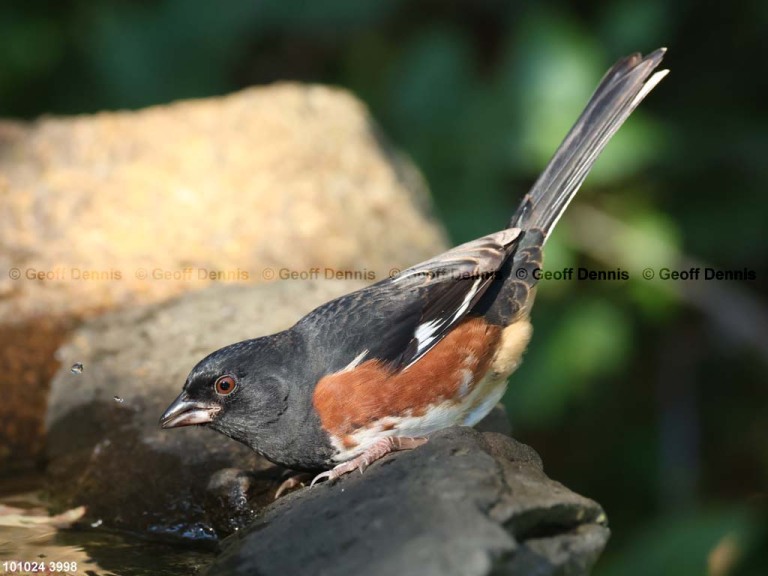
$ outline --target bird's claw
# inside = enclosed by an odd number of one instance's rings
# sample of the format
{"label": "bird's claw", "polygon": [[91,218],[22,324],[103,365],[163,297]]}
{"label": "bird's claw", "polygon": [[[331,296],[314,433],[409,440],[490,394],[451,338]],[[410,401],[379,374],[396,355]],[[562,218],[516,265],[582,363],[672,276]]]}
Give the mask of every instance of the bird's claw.
{"label": "bird's claw", "polygon": [[353,460],[353,461],[346,462],[336,466],[332,469],[317,475],[311,482],[310,487],[320,480],[325,480],[328,482],[335,480],[345,474],[352,471],[357,467],[357,463]]}
{"label": "bird's claw", "polygon": [[316,476],[309,485],[311,487],[321,480],[332,481],[347,473],[358,469],[362,475],[369,465],[386,455],[392,452],[402,450],[409,450],[417,447],[426,442],[427,438],[387,437],[377,442],[365,452],[352,460],[342,463],[327,471],[321,473]]}
{"label": "bird's claw", "polygon": [[336,478],[333,475],[333,470],[329,470],[319,474],[312,480],[310,484],[310,488],[314,486],[318,481],[324,480],[331,481]]}
{"label": "bird's claw", "polygon": [[274,500],[276,500],[286,492],[294,489],[298,487],[304,487],[306,481],[312,476],[309,476],[305,473],[298,473],[286,478],[280,485],[275,493]]}

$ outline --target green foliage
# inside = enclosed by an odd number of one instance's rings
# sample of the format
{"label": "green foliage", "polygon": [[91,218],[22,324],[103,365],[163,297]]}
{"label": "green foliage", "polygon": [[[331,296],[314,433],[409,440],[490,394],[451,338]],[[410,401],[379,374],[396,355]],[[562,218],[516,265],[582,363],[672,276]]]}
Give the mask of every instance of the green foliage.
{"label": "green foliage", "polygon": [[751,542],[749,537],[755,530],[754,520],[746,510],[737,508],[727,509],[715,508],[709,511],[683,516],[663,516],[641,531],[623,555],[607,559],[598,566],[595,576],[645,576],[649,574],[672,574],[676,576],[698,576],[708,573],[708,561],[715,547],[721,546],[722,554],[731,556],[730,565],[734,568]]}
{"label": "green foliage", "polygon": [[[560,311],[557,324],[544,335],[536,334],[537,343],[531,349],[522,366],[513,378],[507,398],[507,405],[514,423],[522,426],[547,427],[568,418],[568,409],[587,396],[590,387],[596,385],[599,378],[615,373],[624,366],[631,348],[630,321],[620,308],[608,302],[593,298],[582,298],[569,301]],[[538,314],[534,312],[534,319],[538,325]]]}

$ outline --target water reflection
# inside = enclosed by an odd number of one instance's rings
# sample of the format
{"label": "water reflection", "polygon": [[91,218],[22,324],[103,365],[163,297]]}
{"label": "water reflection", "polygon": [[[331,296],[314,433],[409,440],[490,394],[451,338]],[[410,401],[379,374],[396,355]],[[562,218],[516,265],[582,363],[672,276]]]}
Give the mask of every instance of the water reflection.
{"label": "water reflection", "polygon": [[[53,517],[48,515],[39,491],[0,496],[0,564],[13,561],[30,562],[35,566],[59,574],[102,576],[146,576],[150,575],[173,576],[200,573],[214,559],[212,551],[139,539],[134,536],[114,533],[92,528],[93,524],[77,523],[84,511],[81,507]],[[32,572],[23,569],[22,573]]]}

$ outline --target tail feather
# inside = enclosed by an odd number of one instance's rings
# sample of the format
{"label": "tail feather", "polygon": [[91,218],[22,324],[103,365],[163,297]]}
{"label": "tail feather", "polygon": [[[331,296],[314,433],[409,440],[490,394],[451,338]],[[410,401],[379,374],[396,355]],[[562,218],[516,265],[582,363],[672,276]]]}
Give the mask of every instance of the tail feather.
{"label": "tail feather", "polygon": [[644,58],[637,52],[617,62],[605,75],[590,99],[586,107],[510,221],[509,227],[517,227],[525,229],[537,228],[542,231],[545,240],[580,187],[597,158],[611,138],[638,105],[663,78],[669,72],[663,69],[652,74],[663,58],[666,48],[660,48]]}

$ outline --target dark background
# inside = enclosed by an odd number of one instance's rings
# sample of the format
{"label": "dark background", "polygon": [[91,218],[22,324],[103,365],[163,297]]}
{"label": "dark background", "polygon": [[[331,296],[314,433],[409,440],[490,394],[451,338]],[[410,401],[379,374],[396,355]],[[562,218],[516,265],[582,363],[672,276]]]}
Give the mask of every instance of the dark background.
{"label": "dark background", "polygon": [[[21,118],[139,107],[187,98],[224,94],[240,88],[283,80],[329,83],[347,88],[363,99],[393,144],[411,155],[427,177],[440,215],[456,243],[500,229],[576,117],[604,70],[621,55],[668,46],[665,66],[673,70],[612,142],[547,248],[546,267],[552,271],[570,266],[629,270],[629,282],[542,281],[534,317],[536,333],[525,363],[513,378],[506,400],[517,438],[534,446],[543,456],[548,474],[605,506],[614,534],[597,575],[718,573],[721,560],[760,572],[765,532],[764,498],[768,477],[768,303],[766,299],[768,198],[768,65],[768,3],[641,0],[601,3],[390,0],[368,1],[205,0],[57,1],[3,2],[0,6],[0,116]],[[683,269],[695,263],[727,270],[752,270],[756,280],[685,283],[642,279],[644,267]]]}

